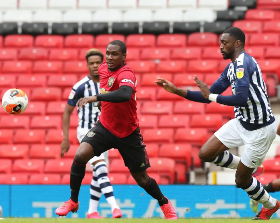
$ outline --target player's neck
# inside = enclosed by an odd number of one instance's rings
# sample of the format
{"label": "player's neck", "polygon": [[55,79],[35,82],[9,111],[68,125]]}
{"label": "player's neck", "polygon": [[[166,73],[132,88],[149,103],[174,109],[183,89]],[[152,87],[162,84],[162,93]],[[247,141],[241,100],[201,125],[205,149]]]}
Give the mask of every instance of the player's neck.
{"label": "player's neck", "polygon": [[100,77],[92,77],[90,74],[89,77],[91,80],[94,80],[92,81],[97,83],[100,82]]}
{"label": "player's neck", "polygon": [[244,48],[240,50],[235,52],[235,53],[231,59],[231,60],[233,64],[241,53],[245,52],[245,49]]}

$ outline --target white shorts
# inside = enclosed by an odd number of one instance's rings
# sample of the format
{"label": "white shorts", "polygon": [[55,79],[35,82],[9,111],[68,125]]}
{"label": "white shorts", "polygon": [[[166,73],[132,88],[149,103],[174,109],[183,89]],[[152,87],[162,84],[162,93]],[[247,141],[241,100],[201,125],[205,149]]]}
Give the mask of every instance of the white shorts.
{"label": "white shorts", "polygon": [[[97,157],[98,156],[95,156],[88,161],[88,164],[89,162],[92,166],[92,162],[93,163],[100,160],[105,159],[105,161],[107,164],[108,166],[108,151],[105,152],[101,154],[101,155]],[[78,127],[77,130],[77,137],[80,143],[81,143],[81,142],[84,137],[88,132],[90,130],[81,128]]]}
{"label": "white shorts", "polygon": [[255,168],[261,165],[272,143],[276,136],[276,132],[277,128],[276,122],[262,128],[252,131],[247,130],[243,127],[238,119],[232,119],[224,125],[214,134],[226,147],[230,149],[239,147],[243,145],[245,146],[244,152],[242,154],[241,158],[241,162],[246,166],[250,168]]}

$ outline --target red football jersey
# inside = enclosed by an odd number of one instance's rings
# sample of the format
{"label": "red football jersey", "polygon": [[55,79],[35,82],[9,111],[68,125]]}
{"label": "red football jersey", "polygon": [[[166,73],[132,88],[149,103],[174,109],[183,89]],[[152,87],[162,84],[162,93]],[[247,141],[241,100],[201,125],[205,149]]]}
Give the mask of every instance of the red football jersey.
{"label": "red football jersey", "polygon": [[100,77],[100,93],[102,94],[117,90],[123,85],[126,85],[132,87],[134,91],[133,92],[130,100],[126,102],[117,103],[101,101],[102,110],[101,115],[98,117],[103,126],[119,138],[123,138],[129,135],[138,127],[139,123],[137,116],[136,90],[137,81],[135,75],[131,69],[126,65],[117,71],[111,72],[108,70],[106,61],[100,65],[98,70]]}

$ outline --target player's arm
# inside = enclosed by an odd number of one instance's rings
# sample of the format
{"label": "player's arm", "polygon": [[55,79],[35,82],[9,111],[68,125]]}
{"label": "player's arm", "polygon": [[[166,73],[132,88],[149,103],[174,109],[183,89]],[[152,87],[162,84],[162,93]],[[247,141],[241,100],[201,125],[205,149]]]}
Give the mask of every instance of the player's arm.
{"label": "player's arm", "polygon": [[277,133],[280,137],[280,122],[277,129]]}

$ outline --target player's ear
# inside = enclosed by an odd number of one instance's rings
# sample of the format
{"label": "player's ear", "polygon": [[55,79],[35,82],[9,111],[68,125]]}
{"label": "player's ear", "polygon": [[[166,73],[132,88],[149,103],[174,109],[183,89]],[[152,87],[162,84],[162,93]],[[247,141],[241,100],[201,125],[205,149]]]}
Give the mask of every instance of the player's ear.
{"label": "player's ear", "polygon": [[125,61],[127,54],[125,53],[123,53],[122,58],[123,56],[123,61]]}
{"label": "player's ear", "polygon": [[241,41],[239,40],[238,40],[235,42],[236,48],[240,48],[242,45]]}

